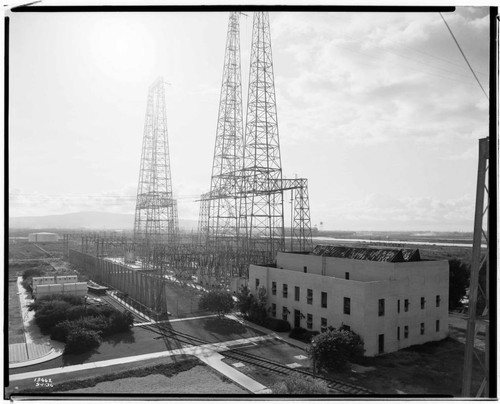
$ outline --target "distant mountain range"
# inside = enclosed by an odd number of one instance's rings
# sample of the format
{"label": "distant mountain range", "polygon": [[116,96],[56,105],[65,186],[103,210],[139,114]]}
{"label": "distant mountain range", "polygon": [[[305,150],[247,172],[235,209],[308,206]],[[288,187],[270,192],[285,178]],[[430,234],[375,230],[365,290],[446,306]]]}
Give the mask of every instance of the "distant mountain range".
{"label": "distant mountain range", "polygon": [[[119,230],[132,230],[134,223],[134,214],[126,214],[99,212],[76,212],[66,214],[41,216],[9,217],[9,228],[12,229],[18,228],[41,229],[94,229]],[[197,220],[185,220],[179,219],[179,228],[189,230],[197,228]]]}

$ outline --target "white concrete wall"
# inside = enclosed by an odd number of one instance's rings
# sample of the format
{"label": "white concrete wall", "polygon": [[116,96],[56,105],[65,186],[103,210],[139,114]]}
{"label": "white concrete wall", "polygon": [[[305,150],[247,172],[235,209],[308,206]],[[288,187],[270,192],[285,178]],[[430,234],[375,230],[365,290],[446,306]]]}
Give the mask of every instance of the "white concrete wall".
{"label": "white concrete wall", "polygon": [[72,283],[76,283],[78,280],[78,279],[77,275],[59,275],[61,276],[56,276],[55,283],[60,284]]}
{"label": "white concrete wall", "polygon": [[[402,263],[384,263],[345,259],[335,259],[335,268],[341,273],[347,268],[351,270],[349,281],[342,277],[322,276],[316,273],[318,257],[305,255],[279,253],[278,268],[270,268],[251,265],[249,271],[249,288],[255,292],[256,278],[267,289],[269,306],[276,303],[276,317],[281,319],[283,306],[287,307],[290,312],[287,319],[293,328],[294,322],[294,310],[299,310],[306,318],[301,320],[301,326],[307,328],[307,314],[313,314],[313,330],[321,331],[321,317],[327,318],[327,325],[338,327],[344,323],[363,338],[367,357],[378,354],[378,339],[380,334],[384,334],[384,354],[413,345],[445,338],[448,333],[448,261],[426,261]],[[379,271],[386,274],[387,279],[372,281],[362,281],[354,279],[353,274],[358,274],[360,278],[380,278]],[[346,315],[343,311],[344,297],[351,298],[351,315]],[[321,291],[328,293],[327,309],[321,307]],[[379,317],[378,310],[379,299],[384,299],[385,306],[384,315]],[[313,289],[313,304],[307,304],[307,289]],[[294,300],[295,286],[300,286],[300,302]],[[282,293],[284,283],[288,284],[288,297],[284,299]],[[295,270],[280,269],[285,264],[293,265]],[[272,295],[272,284],[274,280],[277,286],[276,295]],[[404,325],[409,327],[408,339],[404,337]],[[424,335],[420,334],[420,323],[425,323]],[[409,310],[405,311],[404,300],[409,299]],[[436,307],[436,295],[440,295],[440,307]],[[424,309],[421,309],[420,300],[423,296],[425,300]],[[436,320],[440,321],[440,331],[436,333]],[[341,261],[356,261],[355,265],[349,265]],[[303,273],[303,266],[308,266],[308,273]],[[397,339],[397,330],[400,326],[400,340]],[[400,303],[399,314],[397,309],[398,299]],[[366,268],[361,267],[364,262]]]}
{"label": "white concrete wall", "polygon": [[44,277],[33,277],[32,280],[32,286],[34,290],[36,286],[40,285],[44,285],[55,284],[55,277],[53,276],[48,276]]}

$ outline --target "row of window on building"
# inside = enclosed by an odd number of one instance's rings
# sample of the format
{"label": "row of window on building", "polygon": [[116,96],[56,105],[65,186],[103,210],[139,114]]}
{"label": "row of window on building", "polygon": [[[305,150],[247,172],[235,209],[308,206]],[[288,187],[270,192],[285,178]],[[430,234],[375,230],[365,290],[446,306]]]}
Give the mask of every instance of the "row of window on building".
{"label": "row of window on building", "polygon": [[[306,324],[308,329],[313,329],[313,315],[308,313],[306,318],[307,320]],[[290,312],[286,306],[282,306],[282,319],[288,322],[288,315]],[[325,332],[327,329],[327,319],[321,316],[321,332]],[[272,302],[271,309],[271,316],[276,318],[277,310],[276,304]],[[406,340],[409,336],[409,326],[405,324],[404,329],[404,337]],[[420,325],[420,335],[425,335],[425,324],[423,321]],[[435,332],[440,332],[440,320],[435,320]],[[397,340],[400,340],[400,325],[397,328]],[[301,316],[304,316],[298,310],[294,310]],[[350,329],[349,326],[344,325],[345,328]]]}
{"label": "row of window on building", "polygon": [[[385,315],[385,299],[379,299],[378,304],[379,317]],[[344,314],[350,314],[350,298],[344,296]],[[321,292],[321,308],[327,308],[327,292]],[[307,297],[306,295],[307,304],[313,304],[313,289],[307,289]],[[294,301],[300,301],[300,286],[295,286],[294,295]],[[277,282],[272,281],[271,286],[271,293],[273,296],[277,295]],[[283,298],[288,298],[288,285],[284,283],[282,289],[282,294]],[[410,303],[408,299],[404,299],[404,311],[408,313]],[[425,309],[426,301],[424,297],[421,297],[420,302],[420,306],[422,310]],[[440,307],[441,299],[440,295],[436,295],[435,300],[436,307]],[[397,305],[397,312],[401,313],[401,300],[398,298]],[[256,289],[259,287],[260,281],[257,277],[256,282]]]}

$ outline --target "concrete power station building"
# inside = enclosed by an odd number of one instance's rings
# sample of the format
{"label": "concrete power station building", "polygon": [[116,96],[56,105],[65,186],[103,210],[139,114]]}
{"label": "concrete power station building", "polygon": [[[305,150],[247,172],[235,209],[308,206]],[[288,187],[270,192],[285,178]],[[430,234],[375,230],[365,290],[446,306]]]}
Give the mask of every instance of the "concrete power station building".
{"label": "concrete power station building", "polygon": [[421,260],[419,250],[395,249],[356,248],[317,245],[311,253],[296,253],[278,252],[276,267],[251,265],[249,269],[249,288],[254,290],[263,285],[267,291],[269,308],[271,317],[286,319],[292,326],[323,332],[330,326],[337,328],[344,324],[364,339],[365,355],[370,356],[392,352],[412,345],[444,339],[448,334],[449,265],[447,261]]}

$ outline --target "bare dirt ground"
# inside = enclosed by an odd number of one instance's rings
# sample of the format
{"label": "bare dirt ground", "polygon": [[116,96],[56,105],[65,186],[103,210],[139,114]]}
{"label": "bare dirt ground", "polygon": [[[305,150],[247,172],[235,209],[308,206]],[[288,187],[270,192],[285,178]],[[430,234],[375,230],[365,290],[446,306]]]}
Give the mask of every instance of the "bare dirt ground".
{"label": "bare dirt ground", "polygon": [[203,395],[214,394],[247,394],[247,391],[225,378],[220,375],[206,366],[197,366],[189,370],[177,374],[171,377],[158,374],[154,374],[143,377],[139,377],[125,378],[108,382],[102,382],[93,387],[86,388],[67,391],[64,393],[78,393],[97,394],[106,393],[110,394],[115,393],[128,394],[126,393],[147,394],[199,394]]}

